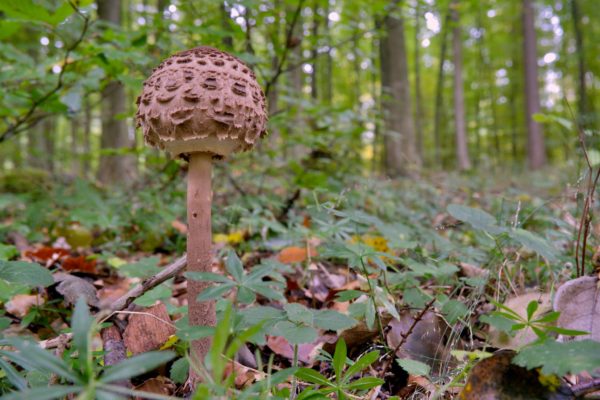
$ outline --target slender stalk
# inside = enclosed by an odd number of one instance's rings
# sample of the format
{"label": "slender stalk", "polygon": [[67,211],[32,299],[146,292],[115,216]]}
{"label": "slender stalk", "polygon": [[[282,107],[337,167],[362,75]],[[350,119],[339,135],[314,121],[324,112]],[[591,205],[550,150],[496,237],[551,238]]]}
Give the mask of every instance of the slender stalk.
{"label": "slender stalk", "polygon": [[[291,399],[295,399],[296,398],[297,390],[297,383],[298,385],[297,379],[295,375],[292,375],[292,380]],[[295,367],[294,368],[298,366],[298,344],[295,344],[293,349],[294,353],[293,354],[293,358],[292,367]]]}
{"label": "slender stalk", "polygon": [[[212,156],[208,153],[192,153],[189,162],[187,202],[188,224],[187,253],[187,270],[197,272],[210,272],[212,259],[211,252],[211,212],[212,190],[211,185],[212,163]],[[205,281],[188,280],[188,305],[189,323],[193,326],[216,326],[215,301],[197,302],[198,295],[208,287],[209,283]],[[192,341],[192,359],[202,364],[210,349],[212,341],[210,337]]]}

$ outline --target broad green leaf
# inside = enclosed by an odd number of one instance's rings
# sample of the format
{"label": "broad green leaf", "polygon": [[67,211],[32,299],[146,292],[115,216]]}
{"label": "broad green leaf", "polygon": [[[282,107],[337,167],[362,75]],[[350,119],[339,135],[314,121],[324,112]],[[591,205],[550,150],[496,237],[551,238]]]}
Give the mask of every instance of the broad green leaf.
{"label": "broad green leaf", "polygon": [[318,335],[317,331],[313,328],[309,326],[298,325],[292,322],[288,321],[282,321],[277,323],[274,327],[273,332],[275,335],[282,336],[291,344],[294,345],[304,343],[311,343],[315,341]]}
{"label": "broad green leaf", "polygon": [[430,366],[424,363],[419,361],[405,358],[407,359],[397,359],[397,363],[407,372],[412,375],[424,376],[428,376],[430,370]]}
{"label": "broad green leaf", "polygon": [[170,372],[170,379],[177,383],[182,384],[186,381],[188,374],[189,366],[189,362],[187,358],[183,357],[174,362],[171,367]]}
{"label": "broad green leaf", "polygon": [[469,310],[465,304],[457,300],[448,300],[443,306],[441,311],[444,313],[448,323],[452,324],[461,318],[465,317],[469,312]]}
{"label": "broad green leaf", "polygon": [[225,266],[227,270],[231,275],[237,282],[242,282],[244,277],[243,265],[241,261],[237,255],[234,251],[229,251],[225,262]]}
{"label": "broad green leaf", "polygon": [[79,357],[80,371],[89,374],[93,372],[87,369],[91,367],[91,362],[88,364],[88,360],[90,345],[89,340],[91,327],[93,322],[93,320],[90,314],[86,301],[84,297],[80,297],[77,301],[71,322],[71,326],[73,334],[73,343],[78,351],[79,353]]}
{"label": "broad green leaf", "polygon": [[216,286],[211,286],[207,288],[198,295],[197,300],[199,301],[203,301],[215,299],[222,297],[226,293],[234,288],[234,284],[224,284]]}
{"label": "broad green leaf", "polygon": [[19,390],[25,390],[28,385],[27,381],[23,377],[12,365],[0,357],[0,368],[4,373],[9,381],[13,386]]}
{"label": "broad green leaf", "polygon": [[344,381],[346,381],[354,376],[354,375],[363,370],[373,363],[378,359],[380,355],[378,351],[373,351],[364,355],[354,362],[347,370],[344,377]]}
{"label": "broad green leaf", "polygon": [[355,381],[349,383],[346,387],[347,390],[366,390],[383,384],[385,380],[375,377],[371,376],[367,376],[359,379]]}
{"label": "broad green leaf", "polygon": [[327,386],[331,386],[332,384],[329,379],[324,376],[318,372],[312,369],[308,368],[300,368],[295,374],[296,377],[303,381],[319,385]]}
{"label": "broad green leaf", "polygon": [[337,343],[335,349],[333,360],[333,368],[336,375],[336,380],[340,381],[346,360],[347,350],[346,344],[343,338],[340,338]]}
{"label": "broad green leaf", "polygon": [[463,205],[451,204],[446,208],[450,215],[460,221],[469,223],[473,228],[488,231],[491,233],[496,233],[499,227],[497,225],[496,218],[481,209],[464,206]]}
{"label": "broad green leaf", "polygon": [[303,324],[313,326],[313,311],[309,309],[301,304],[297,303],[289,303],[284,305],[284,309],[286,312],[287,316],[290,321]]}
{"label": "broad green leaf", "polygon": [[46,287],[54,283],[52,275],[48,270],[39,265],[40,264],[18,261],[0,261],[0,279],[4,280],[10,283],[27,285],[31,287],[36,286]]}
{"label": "broad green leaf", "polygon": [[147,278],[157,274],[161,270],[158,266],[160,258],[156,256],[150,257],[143,258],[134,263],[130,263],[123,265],[118,268],[120,272],[124,274],[129,277],[142,278]]}
{"label": "broad green leaf", "polygon": [[172,293],[172,289],[168,286],[168,283],[164,283],[145,293],[134,301],[135,304],[145,307],[149,307],[155,304],[157,300],[166,299],[170,297]]}
{"label": "broad green leaf", "polygon": [[85,388],[81,386],[72,386],[55,385],[48,387],[37,387],[7,394],[1,397],[2,400],[22,400],[27,399],[44,400],[61,399],[70,394],[82,392]]}
{"label": "broad green leaf", "polygon": [[549,341],[538,345],[533,345],[524,349],[513,359],[513,363],[525,367],[529,369],[541,367],[542,373],[547,375],[554,374],[561,376],[568,374],[568,373],[575,374],[585,371],[591,372],[600,367],[600,342],[588,340],[561,343],[553,341]]}
{"label": "broad green leaf", "polygon": [[16,257],[20,254],[16,247],[12,245],[10,245],[0,244],[0,261],[6,261],[12,258]]}
{"label": "broad green leaf", "polygon": [[348,329],[356,325],[358,321],[346,315],[333,310],[315,310],[314,315],[314,326],[319,328],[328,330],[337,331]]}
{"label": "broad green leaf", "polygon": [[147,352],[122,361],[116,365],[108,367],[100,377],[100,381],[106,383],[127,379],[146,373],[167,362],[174,358],[175,354],[171,352],[161,351],[163,352]]}
{"label": "broad green leaf", "polygon": [[509,236],[514,240],[518,242],[522,245],[534,251],[544,258],[549,262],[554,262],[557,260],[558,254],[557,250],[545,239],[535,234],[525,230],[518,228],[509,231]]}

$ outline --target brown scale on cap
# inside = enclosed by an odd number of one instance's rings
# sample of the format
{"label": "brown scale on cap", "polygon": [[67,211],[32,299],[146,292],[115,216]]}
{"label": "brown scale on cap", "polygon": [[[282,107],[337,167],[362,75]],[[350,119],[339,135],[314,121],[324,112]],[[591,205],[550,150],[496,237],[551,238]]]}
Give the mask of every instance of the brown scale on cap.
{"label": "brown scale on cap", "polygon": [[264,93],[257,83],[254,73],[239,59],[211,47],[200,47],[174,54],[159,65],[144,83],[142,95],[137,99],[138,111],[136,115],[137,125],[143,129],[145,140],[149,145],[167,150],[175,156],[197,152],[206,152],[221,156],[226,156],[231,153],[251,149],[258,138],[265,136],[267,119]]}

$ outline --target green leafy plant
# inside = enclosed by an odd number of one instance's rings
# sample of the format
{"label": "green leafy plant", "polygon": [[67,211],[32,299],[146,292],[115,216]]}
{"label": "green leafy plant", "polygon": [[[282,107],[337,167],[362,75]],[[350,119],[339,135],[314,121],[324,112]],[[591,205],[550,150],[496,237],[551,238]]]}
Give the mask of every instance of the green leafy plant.
{"label": "green leafy plant", "polygon": [[[0,341],[1,348],[0,353],[0,366],[5,373],[7,378],[17,391],[3,396],[2,400],[35,399],[46,400],[62,398],[67,395],[74,394],[80,399],[111,399],[123,397],[123,395],[138,396],[145,398],[159,398],[160,396],[124,388],[116,383],[147,372],[171,360],[175,355],[170,352],[149,352],[127,359],[116,365],[104,368],[99,365],[92,351],[91,342],[92,334],[98,328],[84,300],[80,298],[76,305],[71,321],[73,353],[77,354],[76,358],[63,359],[40,347],[34,342],[19,338],[7,338]],[[23,374],[23,372],[36,372],[47,377],[55,376],[57,383],[50,386],[46,384],[33,386]]]}
{"label": "green leafy plant", "polygon": [[333,393],[341,400],[349,398],[355,398],[356,394],[360,393],[384,383],[382,379],[376,377],[368,376],[353,380],[354,376],[367,368],[377,360],[379,356],[379,352],[375,351],[370,352],[364,355],[354,362],[347,360],[347,349],[345,340],[341,339],[337,342],[332,361],[332,365],[335,377],[331,379],[312,369],[308,368],[300,368],[295,374],[296,377],[305,382],[319,387],[317,388],[312,387],[299,394],[298,400],[314,399],[318,395],[324,396]]}
{"label": "green leafy plant", "polygon": [[491,312],[492,316],[503,318],[505,321],[492,320],[490,321],[501,328],[510,326],[510,331],[513,332],[526,329],[531,329],[536,335],[542,341],[547,339],[551,333],[566,335],[570,336],[585,335],[589,332],[567,329],[558,327],[554,324],[560,316],[560,312],[554,311],[538,317],[534,316],[540,304],[535,300],[528,303],[526,311],[526,316],[524,317],[510,308],[491,299],[490,302],[496,306],[498,310]]}

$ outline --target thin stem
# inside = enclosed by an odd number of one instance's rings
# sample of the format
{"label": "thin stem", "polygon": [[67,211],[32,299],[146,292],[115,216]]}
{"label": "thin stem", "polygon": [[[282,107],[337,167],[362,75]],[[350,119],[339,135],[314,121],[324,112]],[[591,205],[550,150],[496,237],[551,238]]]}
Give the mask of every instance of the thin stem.
{"label": "thin stem", "polygon": [[[293,375],[292,378],[292,384],[291,395],[290,397],[292,400],[296,398],[297,390],[297,379],[295,375]],[[292,365],[295,369],[298,365],[298,346],[296,343],[294,346],[293,361]]]}
{"label": "thin stem", "polygon": [[360,258],[362,269],[368,284],[370,295],[373,305],[378,323],[382,341],[385,343],[385,336],[383,330],[383,326],[380,315],[378,311],[375,296],[375,291],[370,281],[368,272],[362,256]]}

